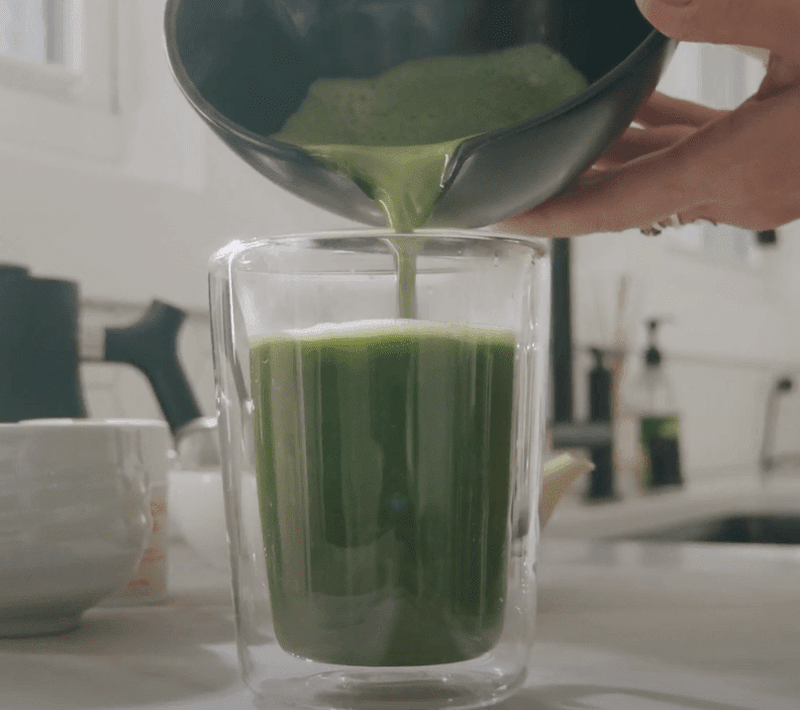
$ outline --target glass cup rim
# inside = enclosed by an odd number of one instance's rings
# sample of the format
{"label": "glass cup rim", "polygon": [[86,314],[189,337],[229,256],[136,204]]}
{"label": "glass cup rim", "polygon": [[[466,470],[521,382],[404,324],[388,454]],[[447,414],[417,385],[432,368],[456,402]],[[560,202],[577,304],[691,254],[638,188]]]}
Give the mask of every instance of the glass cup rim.
{"label": "glass cup rim", "polygon": [[474,244],[485,243],[499,243],[516,246],[534,253],[534,259],[548,258],[550,252],[550,240],[543,238],[509,233],[487,229],[455,229],[440,228],[420,229],[411,234],[398,233],[388,228],[366,228],[319,230],[307,232],[287,233],[282,235],[234,239],[214,253],[210,260],[212,267],[221,263],[232,263],[243,254],[266,247],[289,248],[306,243],[324,242],[343,243],[349,240],[367,241],[372,240],[384,240],[411,241],[416,239],[437,242],[447,242],[466,241]]}

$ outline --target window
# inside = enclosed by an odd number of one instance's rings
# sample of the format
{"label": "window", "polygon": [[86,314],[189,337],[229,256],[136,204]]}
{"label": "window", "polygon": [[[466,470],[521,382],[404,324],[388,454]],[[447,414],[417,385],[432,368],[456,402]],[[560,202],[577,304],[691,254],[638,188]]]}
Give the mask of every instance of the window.
{"label": "window", "polygon": [[[105,81],[93,67],[93,60],[102,59],[101,64],[107,68],[112,57],[106,53],[109,36],[108,13],[103,13],[96,0],[0,0],[0,84],[22,91],[38,93],[62,100],[87,100],[90,85]],[[92,15],[99,10],[102,16],[99,25]],[[88,33],[90,41],[88,45],[84,40]]]}
{"label": "window", "polygon": [[118,157],[120,148],[119,122],[118,39],[118,0],[0,0],[0,140],[8,144],[106,159]]}
{"label": "window", "polygon": [[0,16],[3,20],[3,31],[0,37],[0,52],[4,55],[39,64],[45,63],[64,65],[68,59],[67,43],[72,39],[72,33],[69,24],[73,16],[70,0],[0,0]]}

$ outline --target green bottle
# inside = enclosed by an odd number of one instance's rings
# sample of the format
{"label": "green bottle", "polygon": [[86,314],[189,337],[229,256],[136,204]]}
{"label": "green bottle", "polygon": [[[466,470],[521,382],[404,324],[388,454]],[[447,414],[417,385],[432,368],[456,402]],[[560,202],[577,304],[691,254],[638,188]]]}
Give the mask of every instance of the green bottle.
{"label": "green bottle", "polygon": [[642,485],[648,489],[656,489],[668,486],[678,486],[683,484],[680,463],[679,426],[678,409],[671,384],[665,370],[662,354],[657,344],[657,330],[662,320],[651,318],[646,323],[648,334],[648,346],[644,355],[643,367],[629,394],[629,407],[637,414],[639,445],[643,456]]}

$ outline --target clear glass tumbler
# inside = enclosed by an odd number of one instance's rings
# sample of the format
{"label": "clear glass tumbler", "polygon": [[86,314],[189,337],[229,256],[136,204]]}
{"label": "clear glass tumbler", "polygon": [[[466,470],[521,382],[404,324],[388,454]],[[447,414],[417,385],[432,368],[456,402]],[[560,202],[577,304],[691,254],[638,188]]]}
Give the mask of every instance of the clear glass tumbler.
{"label": "clear glass tumbler", "polygon": [[425,231],[403,238],[389,231],[362,231],[290,236],[230,244],[213,256],[210,273],[213,343],[238,646],[243,675],[259,702],[305,708],[469,708],[489,705],[510,695],[525,679],[535,620],[535,565],[549,334],[549,259],[543,243],[494,233]]}

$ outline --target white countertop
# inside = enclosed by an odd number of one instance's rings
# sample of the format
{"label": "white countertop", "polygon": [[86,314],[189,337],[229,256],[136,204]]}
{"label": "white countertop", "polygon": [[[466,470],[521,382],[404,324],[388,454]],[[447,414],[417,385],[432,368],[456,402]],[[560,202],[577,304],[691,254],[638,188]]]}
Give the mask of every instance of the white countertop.
{"label": "white countertop", "polygon": [[734,479],[718,479],[678,488],[669,488],[644,495],[633,495],[618,502],[604,502],[587,504],[577,495],[571,493],[563,498],[547,524],[546,533],[549,538],[596,539],[630,536],[631,532],[652,531],[701,519],[724,515],[781,513],[800,514],[800,470],[792,476],[779,477],[763,482],[754,473]]}
{"label": "white countertop", "polygon": [[[795,710],[800,704],[800,547],[758,546],[666,545],[545,539],[539,564],[540,612],[531,676],[524,690],[500,707],[509,710]],[[160,605],[129,608],[99,608],[88,611],[80,628],[59,636],[0,641],[0,710],[170,710],[253,709],[251,695],[241,682],[236,658],[231,604],[226,575],[206,565],[183,544],[170,548],[170,600]]]}

